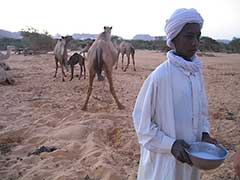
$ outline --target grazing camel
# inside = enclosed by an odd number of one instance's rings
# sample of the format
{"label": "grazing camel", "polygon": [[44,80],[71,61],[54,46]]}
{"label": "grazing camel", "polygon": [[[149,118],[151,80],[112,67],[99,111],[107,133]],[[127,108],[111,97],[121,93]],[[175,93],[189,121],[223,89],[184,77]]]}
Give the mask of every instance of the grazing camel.
{"label": "grazing camel", "polygon": [[117,52],[112,42],[111,41],[111,31],[112,27],[108,27],[104,26],[104,32],[101,33],[90,48],[88,52],[88,58],[87,56],[88,61],[89,77],[89,84],[88,88],[87,97],[84,105],[81,110],[86,110],[89,99],[92,92],[93,81],[95,77],[96,73],[99,81],[105,80],[104,79],[104,78],[101,74],[101,73],[103,69],[108,79],[110,88],[110,91],[119,109],[124,109],[124,107],[119,101],[117,97],[113,86],[112,73],[112,68],[116,62],[117,60]]}
{"label": "grazing camel", "polygon": [[85,62],[85,58],[81,55],[77,53],[74,53],[69,59],[67,62],[67,65],[70,65],[71,69],[71,77],[70,82],[73,78],[74,70],[74,65],[79,64],[80,68],[80,72],[79,79],[80,80],[82,76],[82,68],[84,72],[84,80],[86,77],[86,73]]}
{"label": "grazing camel", "polygon": [[[122,41],[118,46],[117,48],[119,52],[118,55],[118,57],[120,53],[122,56],[122,70],[125,71],[126,71],[130,63],[130,55],[131,55],[133,63],[134,69],[134,71],[136,71],[135,64],[134,56],[135,54],[135,50],[134,46],[130,43],[125,41]],[[124,68],[123,64],[124,56],[126,54],[128,61],[126,67]],[[116,69],[117,69],[118,63],[117,61],[115,68]]]}
{"label": "grazing camel", "polygon": [[68,72],[68,68],[66,64],[68,54],[67,56],[67,46],[69,42],[73,39],[72,36],[64,36],[66,37],[61,37],[63,38],[58,40],[54,49],[55,60],[56,64],[56,68],[54,77],[56,77],[58,68],[58,62],[59,62],[61,67],[62,73],[62,81],[66,81],[64,79],[65,76],[66,78],[66,74],[65,74],[63,66],[65,67]]}

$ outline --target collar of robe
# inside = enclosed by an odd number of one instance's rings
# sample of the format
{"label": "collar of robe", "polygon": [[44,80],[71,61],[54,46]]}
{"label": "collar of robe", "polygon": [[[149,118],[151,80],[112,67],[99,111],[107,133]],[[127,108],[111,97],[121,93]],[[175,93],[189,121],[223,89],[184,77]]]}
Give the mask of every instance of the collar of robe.
{"label": "collar of robe", "polygon": [[192,60],[193,61],[188,61],[181,57],[175,54],[174,55],[174,50],[170,50],[172,51],[167,52],[167,57],[170,62],[176,66],[182,69],[186,75],[193,75],[198,72],[202,69],[202,63],[196,54],[191,58]]}

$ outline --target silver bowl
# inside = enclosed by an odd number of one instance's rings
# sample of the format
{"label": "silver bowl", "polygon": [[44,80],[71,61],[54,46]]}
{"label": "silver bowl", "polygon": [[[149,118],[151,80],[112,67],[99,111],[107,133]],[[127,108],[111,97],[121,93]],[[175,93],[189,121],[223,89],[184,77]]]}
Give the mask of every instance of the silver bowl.
{"label": "silver bowl", "polygon": [[224,148],[220,146],[216,146],[216,145],[205,142],[193,142],[188,150],[187,148],[186,151],[188,154],[194,166],[198,168],[203,170],[207,170],[214,169],[220,166],[228,155],[228,151]]}

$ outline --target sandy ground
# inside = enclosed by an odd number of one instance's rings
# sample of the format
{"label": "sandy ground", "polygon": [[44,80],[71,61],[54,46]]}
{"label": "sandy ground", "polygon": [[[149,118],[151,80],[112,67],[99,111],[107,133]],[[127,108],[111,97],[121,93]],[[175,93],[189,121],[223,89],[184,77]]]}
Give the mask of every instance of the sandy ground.
{"label": "sandy ground", "polygon": [[[88,111],[81,111],[87,92],[88,78],[79,80],[76,76],[71,83],[69,72],[66,81],[62,83],[60,69],[57,78],[53,78],[55,67],[53,54],[31,56],[14,55],[9,58],[7,62],[12,69],[10,72],[16,81],[16,86],[6,86],[0,85],[0,176],[1,180],[9,179],[36,180],[127,180],[135,180],[139,159],[139,147],[134,129],[131,115],[138,92],[143,82],[150,72],[167,57],[162,53],[151,51],[136,51],[137,72],[133,71],[132,64],[125,73],[120,68],[114,71],[113,78],[117,96],[127,109],[119,111],[109,91],[108,83],[94,81],[93,92],[88,105]],[[229,150],[229,155],[225,162],[218,168],[214,170],[203,172],[202,180],[234,179],[231,157],[240,143],[240,67],[240,55],[232,54],[215,54],[215,57],[202,56],[204,67],[204,74],[209,102],[209,110],[212,127],[212,135],[217,138],[219,142]],[[50,153],[46,152],[37,155],[30,155],[40,146],[53,146],[58,149]],[[79,73],[79,68],[75,67],[75,75]]]}

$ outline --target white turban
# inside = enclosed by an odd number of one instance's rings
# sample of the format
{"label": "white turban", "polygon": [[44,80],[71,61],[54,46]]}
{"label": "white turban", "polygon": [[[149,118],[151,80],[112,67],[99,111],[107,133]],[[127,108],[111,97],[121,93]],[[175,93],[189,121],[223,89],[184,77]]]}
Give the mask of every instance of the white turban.
{"label": "white turban", "polygon": [[188,23],[196,23],[200,24],[201,28],[202,28],[203,23],[203,19],[196,9],[193,8],[189,9],[183,8],[181,9],[177,9],[172,15],[166,22],[165,29],[167,41],[167,46],[168,46],[173,49],[175,48],[174,44],[172,42],[173,39],[177,36],[184,26]]}

